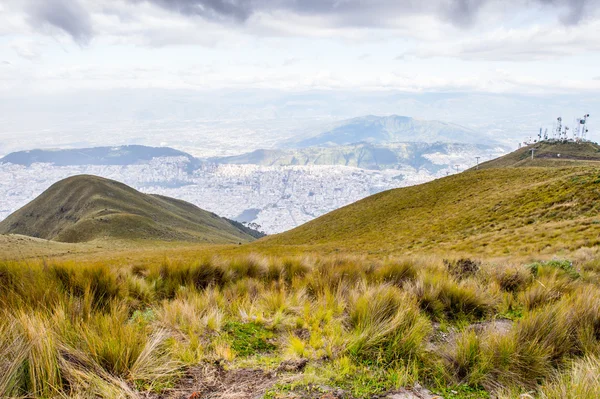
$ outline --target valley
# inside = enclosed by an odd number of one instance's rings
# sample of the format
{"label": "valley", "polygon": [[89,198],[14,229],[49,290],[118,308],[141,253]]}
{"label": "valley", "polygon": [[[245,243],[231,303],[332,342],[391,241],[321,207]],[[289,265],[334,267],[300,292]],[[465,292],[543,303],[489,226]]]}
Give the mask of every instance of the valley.
{"label": "valley", "polygon": [[359,143],[351,145],[270,150],[262,150],[230,157],[208,158],[197,158],[187,153],[165,147],[125,146],[66,150],[39,150],[15,152],[0,159],[0,220],[41,193],[53,183],[70,176],[82,174],[96,175],[120,181],[142,191],[181,199],[231,219],[236,219],[249,210],[258,210],[252,219],[243,221],[259,225],[263,231],[270,234],[288,230],[326,213],[372,194],[394,188],[419,184],[473,166],[476,155],[488,160],[507,152],[504,146],[461,143],[388,142],[377,144]]}

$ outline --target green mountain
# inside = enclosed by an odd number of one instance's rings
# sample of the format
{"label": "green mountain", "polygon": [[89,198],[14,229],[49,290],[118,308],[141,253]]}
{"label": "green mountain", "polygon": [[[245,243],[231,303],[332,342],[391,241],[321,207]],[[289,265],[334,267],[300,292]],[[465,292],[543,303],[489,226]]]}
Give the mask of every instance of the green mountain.
{"label": "green mountain", "polygon": [[186,202],[162,196],[143,194],[124,184],[95,176],[82,175],[68,178],[56,183],[34,200],[8,217],[0,223],[0,234],[18,234],[65,242],[84,242],[102,238],[121,239],[146,239],[219,243],[235,243],[252,241],[261,234],[238,224],[206,211]]}
{"label": "green mountain", "polygon": [[[255,245],[301,250],[348,251],[375,253],[408,253],[426,250],[432,252],[463,252],[499,255],[511,253],[553,252],[600,244],[600,169],[590,166],[598,148],[595,144],[574,144],[539,145],[540,158],[531,165],[522,156],[528,154],[526,148],[480,166],[480,170],[471,170],[421,185],[382,192],[325,215],[288,232],[268,237]],[[565,165],[565,153],[569,156]],[[560,153],[561,157],[552,155]]]}

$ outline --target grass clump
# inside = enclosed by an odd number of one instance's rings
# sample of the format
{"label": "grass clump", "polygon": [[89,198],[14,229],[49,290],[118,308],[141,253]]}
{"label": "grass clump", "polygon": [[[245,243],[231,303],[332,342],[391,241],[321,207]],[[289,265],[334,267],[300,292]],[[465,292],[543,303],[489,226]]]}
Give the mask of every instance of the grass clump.
{"label": "grass clump", "polygon": [[349,323],[352,330],[352,337],[347,349],[350,354],[356,358],[386,364],[403,359],[410,359],[417,358],[421,352],[423,342],[431,330],[430,322],[421,314],[417,303],[414,299],[391,286],[380,286],[376,288],[370,288],[354,297],[349,307]]}

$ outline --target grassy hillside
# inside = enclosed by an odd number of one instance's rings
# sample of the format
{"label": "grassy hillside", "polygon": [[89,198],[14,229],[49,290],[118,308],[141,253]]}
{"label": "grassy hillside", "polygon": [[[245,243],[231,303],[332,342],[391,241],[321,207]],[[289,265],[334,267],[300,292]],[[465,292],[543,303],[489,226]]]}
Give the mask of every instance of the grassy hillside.
{"label": "grassy hillside", "polygon": [[506,254],[566,250],[598,244],[600,231],[600,169],[587,167],[567,168],[507,168],[470,171],[440,179],[421,185],[382,192],[330,213],[288,232],[268,237],[254,244],[258,246],[319,250],[329,252],[344,251],[378,253],[442,252],[453,251],[484,254]]}
{"label": "grassy hillside", "polygon": [[166,197],[143,194],[121,183],[103,178],[85,175],[68,178],[56,183],[34,200],[0,223],[0,234],[18,234],[65,242],[84,242],[102,238],[135,239],[149,239],[173,241],[193,241],[217,243],[234,243],[252,241],[254,237],[227,220],[188,203]]}
{"label": "grassy hillside", "polygon": [[[597,143],[587,142],[579,143],[569,142],[563,143],[541,142],[526,146],[521,148],[511,153],[493,160],[480,164],[479,169],[499,168],[508,167],[555,167],[578,166],[600,166],[600,147]],[[534,158],[531,157],[531,150],[534,150]]]}

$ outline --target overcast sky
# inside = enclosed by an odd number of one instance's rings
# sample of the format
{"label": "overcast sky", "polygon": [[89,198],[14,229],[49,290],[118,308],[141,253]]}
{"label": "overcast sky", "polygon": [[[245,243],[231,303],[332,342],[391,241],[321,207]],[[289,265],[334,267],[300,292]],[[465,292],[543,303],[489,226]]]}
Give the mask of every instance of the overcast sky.
{"label": "overcast sky", "polygon": [[37,92],[51,93],[87,89],[126,88],[168,88],[203,89],[226,88],[272,88],[288,90],[322,89],[489,92],[500,93],[568,93],[600,91],[600,0],[213,0],[0,0],[0,96]]}

